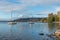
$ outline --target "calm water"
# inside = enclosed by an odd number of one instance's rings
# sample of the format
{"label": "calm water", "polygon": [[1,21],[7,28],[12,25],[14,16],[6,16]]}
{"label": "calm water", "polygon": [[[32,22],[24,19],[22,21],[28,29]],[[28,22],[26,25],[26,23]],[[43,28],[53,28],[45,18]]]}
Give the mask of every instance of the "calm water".
{"label": "calm water", "polygon": [[8,23],[2,22],[0,22],[0,40],[55,40],[55,38],[53,37],[49,37],[45,35],[41,36],[43,35],[39,35],[39,33],[50,34],[55,32],[57,28],[56,26],[58,26],[54,24],[42,23],[38,22],[34,22],[34,24],[30,24],[29,22],[18,22],[17,24],[13,25],[8,25]]}

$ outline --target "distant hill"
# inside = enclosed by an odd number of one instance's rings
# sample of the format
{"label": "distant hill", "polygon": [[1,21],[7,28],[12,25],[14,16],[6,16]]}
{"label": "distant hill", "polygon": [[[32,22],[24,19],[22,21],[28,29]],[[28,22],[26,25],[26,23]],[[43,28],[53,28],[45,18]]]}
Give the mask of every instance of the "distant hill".
{"label": "distant hill", "polygon": [[12,21],[23,22],[25,22],[34,21],[32,22],[36,21],[40,21],[42,19],[46,19],[44,18],[18,18],[20,19],[16,19]]}
{"label": "distant hill", "polygon": [[46,17],[44,18],[21,18],[10,20],[0,20],[0,22],[12,22],[10,21],[19,22],[30,22],[30,21],[34,22],[39,21],[43,19],[48,19]]}

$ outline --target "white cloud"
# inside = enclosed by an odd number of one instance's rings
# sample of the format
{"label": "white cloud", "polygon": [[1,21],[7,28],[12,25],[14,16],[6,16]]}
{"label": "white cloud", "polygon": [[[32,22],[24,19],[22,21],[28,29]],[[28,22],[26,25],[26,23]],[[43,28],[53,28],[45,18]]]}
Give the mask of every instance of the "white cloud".
{"label": "white cloud", "polygon": [[60,11],[60,7],[56,7],[56,9],[55,7],[56,11]]}
{"label": "white cloud", "polygon": [[24,17],[23,16],[23,15],[19,15],[18,18]]}
{"label": "white cloud", "polygon": [[23,4],[15,4],[8,2],[4,0],[1,0],[0,3],[0,11],[8,12],[12,12],[10,11],[14,10],[12,11],[16,10],[14,11],[19,10],[26,10],[27,8],[25,7],[29,6],[36,5],[42,4],[40,5],[45,4],[50,4],[55,3],[60,1],[60,0],[17,0],[19,3],[19,1]]}
{"label": "white cloud", "polygon": [[7,12],[15,11],[20,10],[24,10],[26,7],[26,5],[22,4],[12,4],[8,2],[4,1],[0,1],[0,11]]}
{"label": "white cloud", "polygon": [[48,4],[52,4],[60,1],[60,0],[18,0],[21,2],[25,4],[26,4],[30,5],[28,4],[32,5],[36,5],[40,4],[41,5],[46,4],[50,5]]}
{"label": "white cloud", "polygon": [[[28,10],[28,8],[26,7],[30,6],[43,5],[48,5],[56,3],[59,3],[60,1],[60,0],[17,0],[17,2],[21,2],[21,4],[18,4],[14,3],[16,4],[8,2],[4,0],[1,0],[0,3],[0,11],[5,12],[11,13],[9,12],[14,11],[23,11],[18,13],[20,13],[21,14],[25,12],[22,10]],[[38,15],[40,13],[45,14],[49,13],[48,9],[47,11],[40,12],[36,12]],[[60,7],[56,7],[56,10],[60,10]],[[30,14],[28,12],[25,14]],[[30,12],[33,13],[34,15],[34,12]]]}

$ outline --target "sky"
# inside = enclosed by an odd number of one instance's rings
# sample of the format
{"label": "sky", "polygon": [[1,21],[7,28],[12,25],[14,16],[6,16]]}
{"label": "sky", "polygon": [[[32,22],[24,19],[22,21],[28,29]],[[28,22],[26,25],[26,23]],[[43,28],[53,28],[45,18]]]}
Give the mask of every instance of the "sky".
{"label": "sky", "polygon": [[60,0],[0,0],[0,20],[10,20],[11,18],[11,13],[12,15],[12,19],[16,19],[21,17],[25,18],[33,16],[31,17],[47,17],[49,13],[53,13],[56,14],[59,10],[60,12]]}

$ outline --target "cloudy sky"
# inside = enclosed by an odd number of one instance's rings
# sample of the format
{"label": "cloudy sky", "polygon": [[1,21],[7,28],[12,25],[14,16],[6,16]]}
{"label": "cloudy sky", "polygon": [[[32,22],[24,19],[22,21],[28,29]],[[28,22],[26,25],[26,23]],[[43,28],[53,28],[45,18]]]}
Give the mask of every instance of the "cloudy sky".
{"label": "cloudy sky", "polygon": [[0,0],[0,20],[7,19],[11,19],[11,12],[12,14],[12,18],[15,18],[13,19],[20,17],[31,17],[29,16],[38,17],[47,17],[48,14],[52,12],[55,14],[56,14],[56,12],[60,10],[60,0]]}

